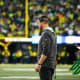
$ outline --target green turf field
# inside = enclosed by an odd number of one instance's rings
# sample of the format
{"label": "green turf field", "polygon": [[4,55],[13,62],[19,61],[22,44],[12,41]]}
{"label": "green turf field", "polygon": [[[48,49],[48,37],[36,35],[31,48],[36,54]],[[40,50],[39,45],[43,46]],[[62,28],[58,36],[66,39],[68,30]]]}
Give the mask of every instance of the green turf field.
{"label": "green turf field", "polygon": [[[14,64],[16,65],[10,64],[0,64],[0,80],[39,80],[39,76],[37,72],[36,73],[34,69],[36,65],[32,64]],[[57,74],[56,79],[54,79],[54,76],[53,79],[54,80],[80,80],[80,75],[73,75],[71,71],[69,71],[69,67],[71,66],[68,65],[57,65],[56,72],[56,76]]]}

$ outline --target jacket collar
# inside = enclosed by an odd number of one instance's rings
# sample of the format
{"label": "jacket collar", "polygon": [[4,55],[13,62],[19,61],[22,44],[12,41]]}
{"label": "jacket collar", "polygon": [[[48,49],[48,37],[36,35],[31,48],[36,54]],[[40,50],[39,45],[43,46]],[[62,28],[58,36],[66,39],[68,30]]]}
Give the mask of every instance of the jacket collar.
{"label": "jacket collar", "polygon": [[52,28],[50,27],[48,27],[44,29],[44,31],[47,30],[51,30],[49,31],[54,32]]}

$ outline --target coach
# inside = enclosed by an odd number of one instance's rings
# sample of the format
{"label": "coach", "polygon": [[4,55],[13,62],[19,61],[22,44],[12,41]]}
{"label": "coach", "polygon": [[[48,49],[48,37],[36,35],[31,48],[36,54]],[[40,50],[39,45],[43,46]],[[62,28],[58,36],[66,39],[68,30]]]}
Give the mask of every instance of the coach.
{"label": "coach", "polygon": [[38,73],[39,71],[40,79],[41,80],[52,80],[52,76],[53,76],[55,68],[56,68],[56,55],[57,51],[56,42],[56,37],[55,33],[52,28],[49,27],[48,22],[48,17],[47,16],[44,16],[40,17],[38,21],[38,25],[40,29],[40,30],[42,33],[41,34],[41,38],[39,42],[38,49],[38,63],[35,69]]}

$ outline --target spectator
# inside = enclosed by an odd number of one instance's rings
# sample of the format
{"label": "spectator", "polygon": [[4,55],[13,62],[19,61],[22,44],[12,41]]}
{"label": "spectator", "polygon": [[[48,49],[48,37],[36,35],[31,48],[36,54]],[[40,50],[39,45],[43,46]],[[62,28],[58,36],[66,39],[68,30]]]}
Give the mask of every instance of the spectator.
{"label": "spectator", "polygon": [[18,50],[16,51],[17,63],[21,63],[22,57],[22,51],[20,50]]}

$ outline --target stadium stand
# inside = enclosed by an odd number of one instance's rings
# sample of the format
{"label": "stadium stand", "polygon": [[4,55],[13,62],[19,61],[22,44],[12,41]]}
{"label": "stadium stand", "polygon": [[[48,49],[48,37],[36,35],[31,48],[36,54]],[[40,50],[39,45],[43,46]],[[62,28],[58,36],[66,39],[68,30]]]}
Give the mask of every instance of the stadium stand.
{"label": "stadium stand", "polygon": [[[29,11],[29,22],[28,29],[29,35],[27,36],[31,37],[35,35],[39,35],[40,30],[39,29],[37,25],[37,20],[40,16],[45,15],[47,15],[49,18],[49,23],[50,27],[52,27],[54,31],[55,31],[57,35],[80,35],[80,22],[79,24],[80,18],[80,14],[79,16],[80,11],[78,7],[77,8],[78,2],[74,0],[75,1],[76,2],[71,2],[72,0],[41,0],[27,0],[29,1],[28,5]],[[7,37],[5,36],[12,37],[16,37],[20,36],[20,37],[25,35],[25,1],[23,0],[0,0],[0,37]],[[30,57],[31,59],[31,60],[37,56],[37,45],[33,45],[32,43],[29,43],[31,45],[27,45],[29,44],[27,43],[23,44],[23,43],[16,42],[16,43],[17,44],[13,43],[8,47],[11,55],[7,57],[9,57],[9,60],[10,62],[12,58],[14,63],[16,63],[16,61],[15,54],[17,50],[21,50],[23,54],[22,57],[25,59]],[[59,64],[72,64],[75,59],[76,61],[76,57],[77,57],[75,53],[77,53],[76,46],[74,45],[58,45],[58,55],[57,60]],[[2,52],[4,51],[4,47],[2,48],[1,44],[0,46],[1,50],[0,51],[0,63],[5,62],[1,60],[5,55],[3,57]],[[27,60],[23,60],[24,64],[26,61]],[[29,46],[32,46],[30,47],[32,48],[31,50]],[[37,60],[33,61],[35,63],[36,61]],[[30,60],[29,63],[32,63]],[[1,40],[0,42],[2,42]],[[15,46],[16,44],[16,48]],[[26,44],[27,46],[25,46]],[[57,2],[59,3],[56,3]],[[4,41],[3,42],[4,44]]]}
{"label": "stadium stand", "polygon": [[0,37],[24,37],[25,33],[24,35],[25,31],[25,1],[23,0],[0,0]]}
{"label": "stadium stand", "polygon": [[[32,1],[34,0],[29,0],[29,34],[30,32],[29,37],[30,37],[36,34],[39,34],[39,30],[37,26],[37,18],[43,15],[47,15],[48,16],[50,20],[49,19],[50,27],[54,28],[52,29],[55,30],[56,34],[59,35],[80,35],[80,25],[79,20],[80,22],[80,17],[79,12],[80,14],[80,9],[77,7],[78,3],[78,2],[74,0],[75,1],[71,0],[56,0],[57,1],[50,0],[36,0]],[[56,2],[58,1],[58,3],[55,4],[55,2]]]}

